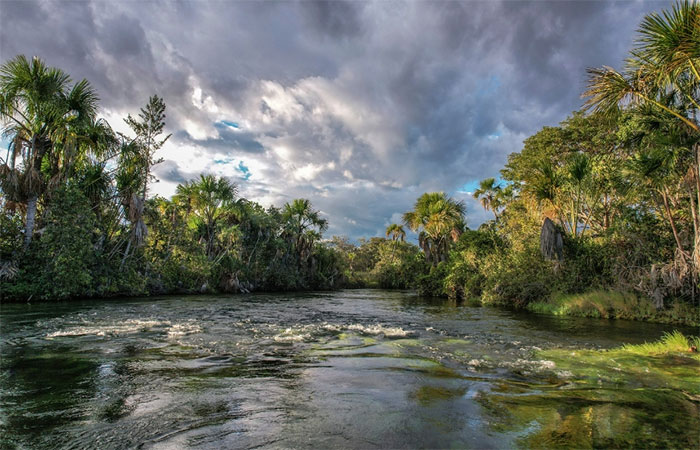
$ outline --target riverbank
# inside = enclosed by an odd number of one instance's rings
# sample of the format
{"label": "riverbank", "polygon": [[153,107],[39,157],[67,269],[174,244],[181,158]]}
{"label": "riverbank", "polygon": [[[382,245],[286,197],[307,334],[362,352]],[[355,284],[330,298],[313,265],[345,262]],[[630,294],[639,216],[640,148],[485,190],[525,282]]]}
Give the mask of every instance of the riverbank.
{"label": "riverbank", "polygon": [[675,302],[660,310],[656,309],[650,299],[640,297],[635,294],[609,290],[596,290],[579,294],[553,294],[550,299],[530,302],[525,309],[531,312],[559,316],[569,316],[593,318],[620,319],[691,326],[700,326],[700,310],[686,303],[680,302]]}

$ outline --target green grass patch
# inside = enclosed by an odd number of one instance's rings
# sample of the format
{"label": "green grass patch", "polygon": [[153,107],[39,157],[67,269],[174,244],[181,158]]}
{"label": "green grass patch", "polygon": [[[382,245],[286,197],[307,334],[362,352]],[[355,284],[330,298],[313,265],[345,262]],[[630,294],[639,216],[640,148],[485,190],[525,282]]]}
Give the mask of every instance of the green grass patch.
{"label": "green grass patch", "polygon": [[527,306],[527,310],[537,313],[561,316],[571,316],[595,318],[622,319],[695,326],[700,326],[700,311],[696,308],[681,302],[676,302],[662,310],[656,310],[651,300],[636,295],[632,293],[602,290],[596,290],[578,294],[553,294],[550,300],[530,302]]}
{"label": "green grass patch", "polygon": [[[621,351],[635,354],[643,356],[651,356],[660,355],[677,352],[690,352],[696,359],[700,360],[700,356],[698,356],[697,350],[700,345],[700,337],[687,337],[675,330],[674,332],[665,334],[662,339],[656,342],[633,345],[627,344],[621,347]],[[690,349],[693,347],[695,348],[695,353]]]}
{"label": "green grass patch", "polygon": [[687,393],[694,398],[700,398],[700,353],[691,349],[700,345],[700,337],[687,337],[676,331],[665,335],[657,342],[623,346],[608,350],[573,350],[556,349],[537,352],[537,357],[553,361],[559,374],[568,374],[568,378],[579,383],[599,387],[604,385],[631,388],[646,388],[679,390]]}

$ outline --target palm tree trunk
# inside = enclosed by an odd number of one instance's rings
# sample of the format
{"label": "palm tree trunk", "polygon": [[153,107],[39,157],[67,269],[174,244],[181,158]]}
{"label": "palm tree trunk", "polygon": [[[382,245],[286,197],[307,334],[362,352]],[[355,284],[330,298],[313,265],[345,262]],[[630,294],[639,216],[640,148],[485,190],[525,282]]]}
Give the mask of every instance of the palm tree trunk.
{"label": "palm tree trunk", "polygon": [[131,244],[133,239],[129,238],[128,240],[126,249],[124,255],[120,264],[120,271],[122,270],[129,253],[131,246]]}
{"label": "palm tree trunk", "polygon": [[700,205],[700,144],[694,144],[695,154],[695,166],[694,170],[695,186],[695,193],[697,201],[696,203],[697,207],[693,213],[694,229],[693,261],[695,275],[697,280],[700,269],[700,219],[699,215]]}
{"label": "palm tree trunk", "polygon": [[661,193],[663,198],[664,208],[669,220],[672,229],[673,235],[677,245],[677,247],[681,255],[685,258],[685,252],[682,246],[677,229],[674,218],[671,212],[668,201],[668,197],[664,188]]}
{"label": "palm tree trunk", "polygon": [[28,199],[27,208],[25,230],[24,249],[26,250],[29,246],[31,242],[35,225],[36,213],[37,211],[38,195],[34,194]]}
{"label": "palm tree trunk", "polygon": [[609,202],[609,198],[607,193],[606,192],[604,199],[605,197],[604,204],[604,217],[603,226],[604,230],[608,230],[610,221]]}

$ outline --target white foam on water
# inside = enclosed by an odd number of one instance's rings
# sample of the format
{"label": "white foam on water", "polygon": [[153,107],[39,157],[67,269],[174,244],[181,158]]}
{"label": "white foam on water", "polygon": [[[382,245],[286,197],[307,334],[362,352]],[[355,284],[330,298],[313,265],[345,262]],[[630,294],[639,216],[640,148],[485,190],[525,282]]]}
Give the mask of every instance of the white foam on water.
{"label": "white foam on water", "polygon": [[403,337],[412,336],[416,333],[409,331],[405,330],[399,327],[386,327],[382,325],[371,325],[353,324],[346,327],[347,330],[356,331],[364,334],[375,335],[383,335],[387,337]]}
{"label": "white foam on water", "polygon": [[308,331],[312,329],[312,327],[308,325],[303,326],[293,327],[288,328],[272,337],[275,342],[289,343],[298,342],[303,342],[311,339],[311,333]]}
{"label": "white foam on water", "polygon": [[50,339],[60,337],[97,336],[115,336],[132,334],[146,331],[159,330],[166,331],[169,337],[179,337],[190,334],[201,332],[201,328],[193,322],[177,323],[174,324],[167,320],[141,319],[131,319],[115,324],[85,325],[80,325],[52,332],[47,334],[45,338]]}
{"label": "white foam on water", "polygon": [[321,324],[313,324],[290,327],[276,333],[272,338],[275,342],[307,342],[313,340],[319,333],[323,334],[329,332],[335,333],[350,332],[355,332],[359,334],[394,338],[412,336],[416,333],[397,327],[391,327],[378,324],[369,325],[357,324],[344,325],[325,322]]}

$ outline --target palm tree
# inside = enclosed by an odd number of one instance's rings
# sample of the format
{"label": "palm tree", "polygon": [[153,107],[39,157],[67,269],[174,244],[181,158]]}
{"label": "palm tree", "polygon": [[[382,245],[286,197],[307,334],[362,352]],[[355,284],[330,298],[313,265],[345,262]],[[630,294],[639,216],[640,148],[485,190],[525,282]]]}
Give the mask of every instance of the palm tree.
{"label": "palm tree", "polygon": [[404,214],[403,218],[404,222],[411,230],[419,232],[419,244],[426,255],[426,259],[434,265],[446,260],[449,251],[450,241],[456,241],[464,228],[464,219],[465,209],[464,204],[449,197],[443,192],[424,193],[418,198],[413,210]]}
{"label": "palm tree", "polygon": [[236,193],[236,185],[225,178],[211,175],[200,175],[200,179],[179,185],[174,199],[178,203],[188,205],[189,214],[191,214],[190,227],[199,231],[206,244],[206,254],[209,259],[213,259],[217,235],[222,221],[230,213],[233,206]]}
{"label": "palm tree", "polygon": [[[30,61],[22,54],[0,66],[0,117],[4,124],[3,133],[12,138],[7,159],[0,167],[0,177],[3,191],[15,201],[26,203],[25,238],[25,249],[31,242],[35,224],[38,202],[50,182],[54,184],[60,180],[59,172],[69,155],[70,139],[82,123],[94,121],[98,98],[86,80],[80,81],[71,88],[69,76],[60,69],[49,67],[36,57]],[[21,167],[17,167],[18,156],[21,160]]]}
{"label": "palm tree", "polygon": [[391,236],[392,240],[396,241],[400,240],[401,242],[405,242],[405,232],[402,226],[398,224],[393,223],[387,227],[386,232],[386,237]]}
{"label": "palm tree", "polygon": [[482,207],[486,210],[491,210],[494,214],[496,220],[498,220],[498,210],[501,206],[499,193],[502,191],[501,187],[494,178],[487,178],[480,181],[478,190],[477,188],[473,194],[475,199],[480,200]]}
{"label": "palm tree", "polygon": [[284,223],[284,235],[288,236],[297,255],[300,261],[304,259],[310,255],[314,242],[321,238],[321,233],[326,230],[328,225],[326,220],[321,217],[319,211],[313,209],[309,199],[295,199],[290,203],[286,203],[282,210],[282,219]]}
{"label": "palm tree", "polygon": [[[686,108],[688,102],[697,109],[700,98],[698,87],[700,83],[700,3],[684,0],[676,3],[671,10],[647,15],[643,20],[638,31],[639,35],[636,46],[631,53],[632,57],[627,59],[625,70],[620,72],[608,67],[589,69],[589,77],[588,89],[583,96],[588,98],[585,105],[599,111],[608,112],[617,108],[621,104],[631,103],[652,105],[670,114],[696,132],[700,131],[700,127],[694,114]],[[676,95],[669,96],[670,91]]]}
{"label": "palm tree", "polygon": [[578,228],[584,183],[586,182],[591,172],[591,164],[589,158],[583,153],[574,153],[571,157],[566,168],[568,175],[568,180],[573,189],[571,197],[571,217],[570,221],[572,234],[575,238],[578,233]]}

